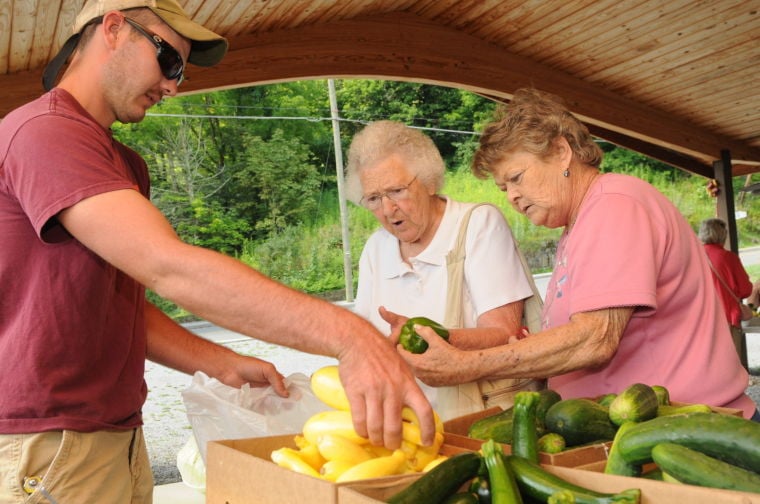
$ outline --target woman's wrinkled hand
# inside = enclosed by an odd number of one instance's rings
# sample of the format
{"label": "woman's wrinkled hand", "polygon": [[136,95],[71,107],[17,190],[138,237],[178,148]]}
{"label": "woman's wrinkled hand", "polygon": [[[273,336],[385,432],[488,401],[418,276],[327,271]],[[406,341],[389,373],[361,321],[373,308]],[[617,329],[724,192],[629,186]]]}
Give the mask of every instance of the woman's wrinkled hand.
{"label": "woman's wrinkled hand", "polygon": [[458,384],[473,381],[468,375],[467,367],[469,352],[458,349],[439,336],[431,327],[415,324],[414,329],[428,344],[427,350],[420,354],[415,354],[405,350],[401,345],[397,345],[397,351],[412,369],[416,377],[430,386],[441,386]]}
{"label": "woman's wrinkled hand", "polygon": [[524,326],[522,326],[520,331],[521,332],[516,335],[512,336],[509,337],[508,343],[511,344],[515,343],[529,336],[530,332],[528,328]]}

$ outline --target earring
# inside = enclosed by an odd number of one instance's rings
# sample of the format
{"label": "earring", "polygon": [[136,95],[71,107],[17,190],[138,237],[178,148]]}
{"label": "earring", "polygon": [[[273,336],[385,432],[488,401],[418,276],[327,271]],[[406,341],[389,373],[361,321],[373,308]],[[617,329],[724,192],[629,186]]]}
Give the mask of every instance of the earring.
{"label": "earring", "polygon": [[565,178],[569,177],[570,171],[569,173],[569,168],[568,168],[563,171],[563,175]]}

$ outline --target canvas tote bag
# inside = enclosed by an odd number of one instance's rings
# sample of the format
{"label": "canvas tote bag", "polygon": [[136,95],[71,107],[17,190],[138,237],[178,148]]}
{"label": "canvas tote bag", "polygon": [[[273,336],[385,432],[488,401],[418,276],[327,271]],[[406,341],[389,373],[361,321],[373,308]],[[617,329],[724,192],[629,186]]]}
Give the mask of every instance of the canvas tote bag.
{"label": "canvas tote bag", "polygon": [[[439,412],[442,418],[449,419],[496,406],[506,409],[512,406],[514,395],[521,390],[540,390],[545,388],[545,380],[529,379],[504,379],[490,380],[484,379],[479,381],[453,386],[437,387],[437,400]],[[454,246],[447,256],[448,282],[446,316],[443,325],[450,328],[460,328],[464,325],[463,302],[463,294],[465,287],[464,270],[466,234],[469,221],[472,211],[483,204],[478,204],[469,209],[462,220],[457,239]],[[531,287],[533,294],[524,301],[523,324],[533,333],[541,330],[541,316],[543,303],[523,254],[515,242],[516,250]]]}

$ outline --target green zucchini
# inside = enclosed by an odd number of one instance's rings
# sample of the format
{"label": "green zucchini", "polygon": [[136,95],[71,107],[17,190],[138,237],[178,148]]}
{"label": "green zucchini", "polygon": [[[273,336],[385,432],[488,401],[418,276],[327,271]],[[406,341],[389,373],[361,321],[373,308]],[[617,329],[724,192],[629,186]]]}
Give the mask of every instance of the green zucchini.
{"label": "green zucchini", "polygon": [[506,461],[513,471],[518,484],[523,494],[544,502],[551,496],[565,490],[573,494],[576,504],[607,504],[611,503],[622,504],[636,504],[640,502],[640,489],[631,489],[615,494],[597,492],[571,483],[545,470],[538,464],[518,456],[507,456]]}
{"label": "green zucchini", "polygon": [[479,504],[491,504],[490,485],[487,474],[487,467],[486,469],[486,474],[475,477],[472,481],[469,488],[469,492],[477,496]]}
{"label": "green zucchini", "polygon": [[617,442],[620,453],[629,464],[640,465],[652,461],[652,449],[659,443],[670,442],[685,446],[732,464],[754,471],[760,470],[760,423],[735,416],[710,413],[691,413],[686,414],[657,417],[649,421],[638,423],[622,435]]}
{"label": "green zucchini", "polygon": [[620,453],[618,442],[621,437],[630,429],[638,423],[634,422],[627,422],[619,427],[611,447],[604,469],[604,473],[623,476],[637,477],[641,475],[641,466],[628,463]]}
{"label": "green zucchini", "polygon": [[[512,444],[513,438],[513,416],[514,406],[490,416],[480,419],[472,423],[468,430],[468,437],[483,440],[493,439],[497,442],[505,444]],[[537,431],[539,435],[546,432],[545,423],[545,417],[548,410],[552,405],[561,400],[561,396],[556,391],[549,389],[545,389],[537,392],[540,396],[536,410],[536,417]]]}
{"label": "green zucchini", "polygon": [[467,492],[458,492],[441,501],[441,504],[479,504],[479,500],[477,496],[471,493]]}
{"label": "green zucchini", "polygon": [[673,443],[660,443],[652,449],[652,459],[664,472],[676,478],[679,482],[707,487],[760,493],[760,474],[744,469],[709,456],[695,450]]}
{"label": "green zucchini", "polygon": [[513,406],[500,412],[478,420],[472,423],[468,430],[468,437],[476,439],[485,440],[492,439],[497,442],[505,444],[511,444],[513,437]]}
{"label": "green zucchini", "polygon": [[670,405],[670,400],[669,391],[666,387],[659,385],[653,385],[652,388],[656,395],[658,400],[658,405]]}
{"label": "green zucchini", "polygon": [[576,502],[574,494],[568,490],[561,490],[556,492],[549,496],[547,500],[547,504],[575,504]]}
{"label": "green zucchini", "polygon": [[531,391],[520,391],[514,396],[513,431],[512,453],[518,456],[524,457],[535,462],[539,460],[537,441],[538,438],[536,426],[536,409],[539,399],[539,393]]}
{"label": "green zucchini", "polygon": [[708,413],[712,413],[712,409],[708,405],[702,404],[690,404],[681,406],[667,405],[660,405],[657,409],[657,416],[663,416],[681,414],[699,412]]}
{"label": "green zucchini", "polygon": [[637,383],[628,387],[618,394],[616,398],[609,404],[609,417],[613,424],[619,426],[628,421],[639,422],[648,420],[657,416],[658,399],[656,393],[650,386],[641,383]]}
{"label": "green zucchini", "polygon": [[418,504],[424,502],[439,502],[457,492],[462,485],[477,475],[481,464],[481,456],[476,452],[465,452],[454,455],[442,462],[413,482],[407,487],[389,498],[387,502],[394,504]]}
{"label": "green zucchini", "polygon": [[545,419],[547,429],[551,432],[559,433],[565,440],[567,445],[570,447],[597,441],[608,441],[614,438],[617,428],[610,420],[607,408],[590,399],[576,398],[559,401],[550,407]]}
{"label": "green zucchini", "polygon": [[511,468],[505,462],[502,448],[496,444],[493,440],[489,440],[482,445],[483,458],[488,469],[488,476],[490,488],[490,497],[492,504],[523,504],[522,498],[515,477]]}

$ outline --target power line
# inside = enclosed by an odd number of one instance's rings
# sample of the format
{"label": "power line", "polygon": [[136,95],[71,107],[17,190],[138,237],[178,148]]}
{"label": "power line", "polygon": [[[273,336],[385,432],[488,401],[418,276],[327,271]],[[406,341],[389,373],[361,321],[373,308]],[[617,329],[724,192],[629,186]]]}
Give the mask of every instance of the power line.
{"label": "power line", "polygon": [[[146,116],[155,117],[187,118],[196,119],[216,119],[239,120],[295,120],[311,122],[333,121],[333,118],[329,117],[293,116],[266,116],[234,115],[205,114],[153,113],[147,113]],[[476,136],[481,134],[477,132],[451,129],[417,126],[409,125],[410,128],[428,131]],[[343,118],[337,118],[338,121],[366,125],[373,121]]]}

